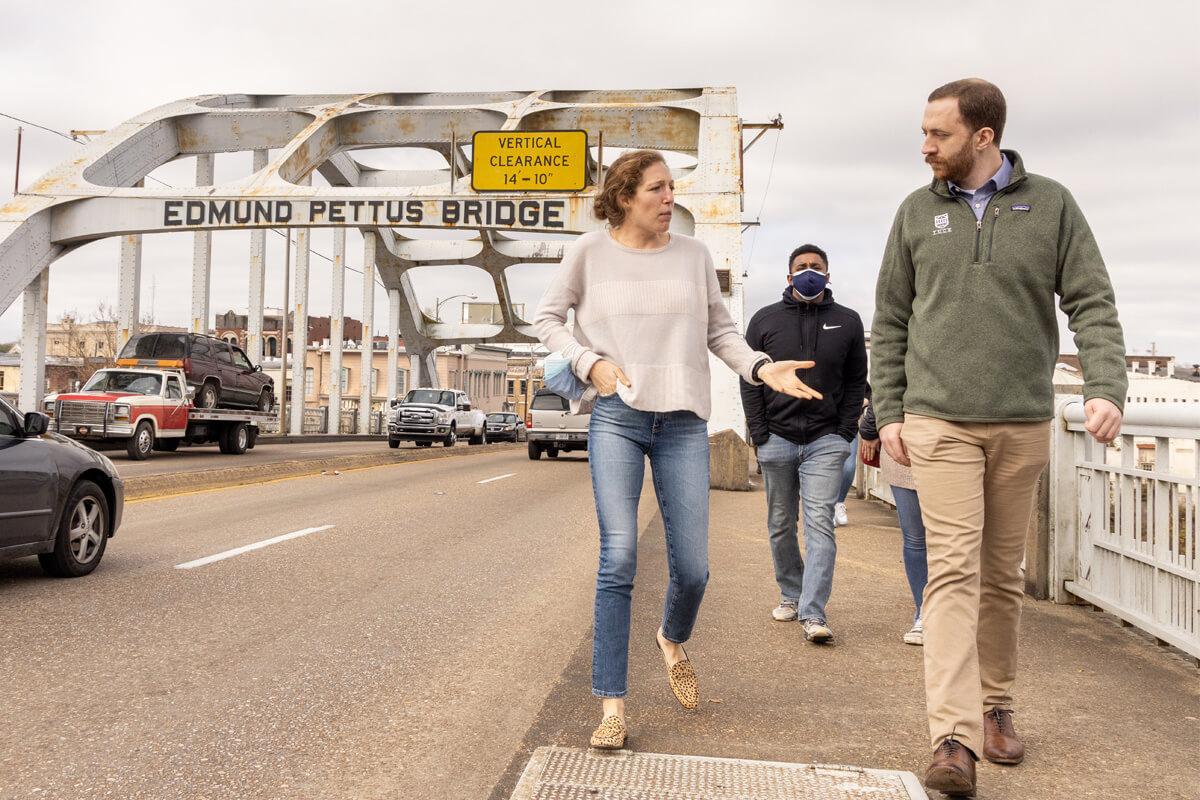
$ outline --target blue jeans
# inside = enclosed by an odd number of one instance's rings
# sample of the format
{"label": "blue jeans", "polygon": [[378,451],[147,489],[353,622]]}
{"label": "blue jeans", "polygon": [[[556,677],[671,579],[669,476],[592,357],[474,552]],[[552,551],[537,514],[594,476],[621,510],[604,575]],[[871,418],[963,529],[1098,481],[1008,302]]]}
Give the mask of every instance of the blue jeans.
{"label": "blue jeans", "polygon": [[850,444],[850,451],[843,465],[842,481],[837,500],[838,503],[844,503],[853,484],[855,477],[858,459],[859,443],[859,437],[857,435]]}
{"label": "blue jeans", "polygon": [[[852,445],[837,433],[824,436],[806,445],[798,445],[774,434],[757,450],[758,459],[763,471],[768,503],[768,527],[777,583],[784,599],[798,601],[798,614],[801,619],[826,619],[825,607],[831,592],[836,552],[833,517],[834,507],[842,478],[843,466]],[[801,556],[797,534],[798,511],[802,498],[804,515],[804,544],[807,566]]]}
{"label": "blue jeans", "polygon": [[902,552],[905,571],[915,606],[914,620],[920,617],[924,590],[927,582],[928,572],[924,525],[917,491],[900,487],[892,486],[892,493],[896,503],[897,512],[903,540]]}
{"label": "blue jeans", "polygon": [[589,431],[589,460],[600,531],[600,552],[594,615],[593,694],[600,697],[623,697],[627,691],[627,669],[632,593],[637,557],[637,512],[643,484],[646,456],[650,461],[654,486],[664,528],[669,577],[662,618],[664,637],[678,644],[689,640],[708,581],[709,457],[707,423],[689,411],[654,413],[632,409],[615,395],[599,397],[591,415]]}

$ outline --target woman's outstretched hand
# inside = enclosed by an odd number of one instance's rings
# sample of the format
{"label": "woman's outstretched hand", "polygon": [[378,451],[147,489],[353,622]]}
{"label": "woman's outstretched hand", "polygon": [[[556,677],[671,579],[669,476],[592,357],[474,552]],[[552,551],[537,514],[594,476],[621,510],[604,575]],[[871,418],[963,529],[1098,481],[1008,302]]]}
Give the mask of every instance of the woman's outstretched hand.
{"label": "woman's outstretched hand", "polygon": [[778,361],[768,363],[759,368],[758,377],[768,386],[776,392],[784,393],[800,399],[823,399],[823,395],[800,380],[796,374],[797,369],[808,369],[815,366],[815,361]]}
{"label": "woman's outstretched hand", "polygon": [[618,366],[609,361],[601,359],[594,364],[589,373],[588,379],[596,388],[600,395],[605,396],[614,394],[617,390],[618,381],[628,387],[632,386],[629,380]]}

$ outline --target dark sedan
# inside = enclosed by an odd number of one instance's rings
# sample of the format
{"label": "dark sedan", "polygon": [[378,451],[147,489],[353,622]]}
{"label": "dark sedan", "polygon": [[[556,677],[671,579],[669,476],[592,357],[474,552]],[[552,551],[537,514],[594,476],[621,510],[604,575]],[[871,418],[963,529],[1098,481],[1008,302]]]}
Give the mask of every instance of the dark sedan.
{"label": "dark sedan", "polygon": [[120,524],[123,509],[124,485],[112,463],[104,456],[68,438],[48,432],[48,417],[35,411],[23,415],[0,398],[0,560],[36,554],[45,571],[57,577],[79,577],[90,573],[98,566],[108,542]]}
{"label": "dark sedan", "polygon": [[491,442],[504,441],[510,441],[514,442],[523,441],[527,438],[525,423],[517,414],[506,412],[495,412],[487,415],[486,424],[487,440]]}

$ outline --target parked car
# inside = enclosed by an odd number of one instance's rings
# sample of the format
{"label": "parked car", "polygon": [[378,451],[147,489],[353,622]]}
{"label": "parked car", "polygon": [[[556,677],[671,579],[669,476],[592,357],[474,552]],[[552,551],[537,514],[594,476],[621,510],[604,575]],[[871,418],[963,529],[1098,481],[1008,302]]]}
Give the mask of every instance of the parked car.
{"label": "parked car", "polygon": [[123,509],[124,485],[110,459],[66,437],[48,432],[49,419],[38,411],[22,415],[9,403],[0,399],[0,559],[37,555],[44,570],[57,577],[78,577],[90,573],[99,565],[108,541],[120,525]]}
{"label": "parked car", "polygon": [[517,414],[509,412],[495,412],[487,416],[487,440],[492,441],[508,441],[517,442],[526,440],[527,430],[524,421]]}
{"label": "parked car", "polygon": [[392,400],[393,414],[388,426],[389,447],[396,448],[403,441],[415,441],[417,446],[428,447],[439,441],[446,447],[452,447],[460,438],[467,437],[470,444],[485,444],[487,440],[486,416],[482,410],[472,409],[470,399],[464,391],[424,388],[410,390],[401,401]]}
{"label": "parked car", "polygon": [[119,366],[161,367],[183,369],[188,385],[195,390],[195,404],[197,408],[240,407],[269,412],[275,407],[274,384],[258,365],[253,364],[242,349],[221,339],[201,334],[157,332],[134,336],[126,344],[116,360]]}
{"label": "parked car", "polygon": [[527,427],[528,453],[530,460],[539,460],[543,452],[553,459],[565,451],[587,450],[590,415],[577,415],[571,413],[569,402],[565,398],[546,389],[539,389],[532,399],[526,421]]}
{"label": "parked car", "polygon": [[50,394],[44,399],[43,410],[52,422],[54,431],[84,441],[124,441],[130,459],[143,461],[154,451],[175,451],[180,443],[201,444],[217,441],[223,453],[239,455],[254,447],[261,426],[268,426],[276,422],[273,413],[239,409],[195,409],[189,399],[191,392],[181,369],[143,367],[125,368],[99,369],[79,391]]}

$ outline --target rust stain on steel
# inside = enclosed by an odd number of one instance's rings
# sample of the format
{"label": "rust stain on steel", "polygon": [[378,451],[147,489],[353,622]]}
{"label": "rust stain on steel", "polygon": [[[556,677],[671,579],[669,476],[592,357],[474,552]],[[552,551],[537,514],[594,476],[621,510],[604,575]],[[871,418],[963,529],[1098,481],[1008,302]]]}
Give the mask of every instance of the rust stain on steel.
{"label": "rust stain on steel", "polygon": [[363,119],[364,114],[352,114],[339,122],[340,132],[352,136],[356,136],[363,133],[365,127]]}
{"label": "rust stain on steel", "polygon": [[0,214],[21,214],[30,211],[31,209],[27,202],[20,197],[14,197],[10,202],[0,208]]}
{"label": "rust stain on steel", "polygon": [[179,120],[176,124],[177,141],[180,152],[195,152],[201,149],[204,145],[208,144],[206,137],[201,136],[189,123],[183,120]]}

